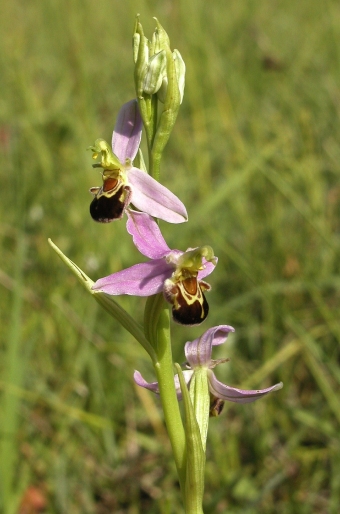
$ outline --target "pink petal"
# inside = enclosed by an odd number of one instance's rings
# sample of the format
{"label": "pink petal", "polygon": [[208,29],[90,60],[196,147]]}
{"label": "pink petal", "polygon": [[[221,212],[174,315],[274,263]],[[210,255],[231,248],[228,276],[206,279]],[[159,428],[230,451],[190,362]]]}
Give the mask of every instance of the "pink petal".
{"label": "pink petal", "polygon": [[123,165],[128,157],[132,162],[135,157],[139,147],[142,133],[142,120],[139,112],[137,100],[134,99],[124,104],[120,110],[117,119],[114,131],[112,137],[112,147],[113,151]]}
{"label": "pink petal", "polygon": [[188,220],[187,212],[183,203],[169,190],[146,173],[137,168],[133,167],[128,170],[128,180],[132,187],[132,195],[131,202],[141,211],[155,217],[171,223],[181,223]]}
{"label": "pink petal", "polygon": [[212,346],[221,344],[225,342],[228,336],[229,332],[234,332],[234,328],[227,325],[220,325],[209,329],[198,338],[191,342],[187,342],[185,346],[185,355],[187,360],[192,368],[199,366],[209,366],[211,360]]}
{"label": "pink petal", "polygon": [[209,371],[209,390],[215,397],[220,399],[238,403],[249,403],[254,401],[271,392],[276,391],[282,388],[283,386],[282,382],[268,388],[260,390],[243,390],[231,387],[224,384],[219,381],[216,377],[212,371]]}
{"label": "pink petal", "polygon": [[133,266],[100,279],[96,281],[92,288],[94,291],[103,292],[112,295],[119,295],[124,294],[140,296],[150,296],[162,292],[164,281],[172,275],[172,268],[166,263],[165,259],[157,259],[144,263],[140,263]]}
{"label": "pink petal", "polygon": [[144,379],[139,371],[135,370],[134,375],[134,380],[137,385],[144,388],[148,389],[157,394],[159,394],[159,391],[158,382],[155,382],[149,383]]}
{"label": "pink petal", "polygon": [[126,211],[128,216],[127,227],[128,233],[132,235],[134,244],[143,255],[152,259],[158,259],[163,257],[171,251],[167,245],[156,222],[152,217],[145,213],[134,211],[130,209]]}

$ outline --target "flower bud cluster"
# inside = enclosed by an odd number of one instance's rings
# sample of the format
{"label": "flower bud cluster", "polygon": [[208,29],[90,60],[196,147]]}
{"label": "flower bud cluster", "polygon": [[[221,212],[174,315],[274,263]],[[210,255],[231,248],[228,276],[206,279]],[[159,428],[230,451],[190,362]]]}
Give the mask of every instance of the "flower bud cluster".
{"label": "flower bud cluster", "polygon": [[156,19],[157,25],[150,42],[144,35],[143,28],[137,16],[133,38],[133,51],[135,66],[135,78],[137,97],[142,99],[144,95],[156,95],[161,102],[165,103],[167,98],[172,92],[169,86],[169,74],[174,75],[174,86],[178,91],[175,100],[181,104],[184,96],[185,78],[185,64],[180,53],[177,49],[171,52],[169,38],[165,30]]}

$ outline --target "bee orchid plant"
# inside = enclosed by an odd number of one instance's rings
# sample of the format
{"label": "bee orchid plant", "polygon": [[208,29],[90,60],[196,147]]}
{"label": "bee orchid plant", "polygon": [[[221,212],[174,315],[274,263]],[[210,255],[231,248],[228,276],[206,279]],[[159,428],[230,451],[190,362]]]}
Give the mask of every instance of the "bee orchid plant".
{"label": "bee orchid plant", "polygon": [[[158,21],[152,39],[148,41],[137,16],[133,38],[134,50],[136,98],[124,104],[118,114],[111,145],[102,139],[97,139],[91,148],[94,159],[101,159],[92,166],[102,169],[102,185],[90,188],[94,197],[90,206],[90,213],[95,222],[106,223],[116,221],[127,215],[126,229],[140,253],[149,259],[122,270],[118,270],[94,282],[50,241],[52,247],[95,299],[130,332],[149,354],[158,380],[149,384],[137,370],[133,377],[137,384],[159,395],[176,465],[185,510],[187,514],[202,514],[203,506],[205,453],[209,419],[220,414],[225,401],[244,403],[252,402],[282,387],[281,383],[262,390],[243,390],[223,384],[216,378],[213,368],[229,359],[211,360],[213,346],[223,344],[234,329],[226,324],[206,329],[200,337],[186,344],[184,348],[187,364],[184,370],[177,364],[174,374],[170,328],[172,320],[183,325],[197,325],[206,321],[209,309],[205,293],[211,289],[205,278],[216,269],[217,259],[211,247],[206,245],[185,250],[170,249],[164,239],[156,219],[174,223],[186,222],[188,218],[186,208],[178,197],[159,182],[162,154],[174,125],[184,93],[185,75],[185,64],[178,50],[171,51],[168,35]],[[144,321],[141,325],[115,301],[114,297],[125,294],[146,297]],[[148,170],[146,170],[140,149],[142,127],[144,127],[148,150]],[[141,168],[135,167],[133,162],[138,152]],[[183,401],[184,411],[183,419],[179,407],[179,401]]]}

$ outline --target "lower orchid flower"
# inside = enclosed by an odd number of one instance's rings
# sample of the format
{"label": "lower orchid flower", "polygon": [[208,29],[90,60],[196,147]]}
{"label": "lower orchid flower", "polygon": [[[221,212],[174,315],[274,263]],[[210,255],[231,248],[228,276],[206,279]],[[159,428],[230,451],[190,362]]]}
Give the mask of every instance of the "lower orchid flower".
{"label": "lower orchid flower", "polygon": [[122,105],[115,127],[112,138],[112,151],[109,144],[102,139],[97,139],[93,146],[89,147],[93,152],[94,160],[101,154],[101,162],[93,165],[95,167],[100,167],[104,170],[102,174],[103,182],[102,187],[93,187],[89,190],[94,196],[90,208],[90,214],[95,221],[105,223],[122,218],[124,212],[130,203],[142,211],[171,223],[179,223],[187,221],[187,212],[182,202],[169,190],[145,172],[133,166],[132,162],[136,155],[140,144],[142,129],[142,122],[136,99]]}
{"label": "lower orchid flower", "polygon": [[[196,370],[206,369],[209,390],[210,394],[211,404],[210,414],[214,416],[218,415],[222,409],[224,400],[239,403],[249,403],[254,401],[271,392],[276,391],[282,388],[283,384],[279,383],[266,389],[256,390],[243,390],[226,385],[219,381],[212,370],[216,366],[229,360],[228,359],[211,360],[212,347],[224,343],[228,336],[229,332],[234,332],[234,328],[227,325],[220,325],[209,329],[200,337],[191,342],[187,342],[185,346],[185,354],[189,369],[184,370],[183,373],[186,383],[189,387]],[[155,393],[159,393],[158,384],[157,382],[148,383],[137,370],[134,374],[134,381],[140,386],[150,390]],[[178,375],[174,376],[177,398],[181,399],[182,395],[179,383]]]}
{"label": "lower orchid flower", "polygon": [[202,280],[212,272],[217,262],[211,247],[203,246],[193,249],[189,249],[185,252],[176,249],[172,250],[167,245],[155,220],[147,214],[129,210],[128,215],[127,230],[132,235],[134,243],[140,252],[152,260],[138,264],[100,279],[94,284],[92,289],[112,295],[119,295],[124,294],[140,296],[149,296],[163,292],[165,298],[172,306],[173,319],[180,324],[191,325],[199,324],[204,321],[208,314],[209,307],[203,292],[209,290],[211,286]]}

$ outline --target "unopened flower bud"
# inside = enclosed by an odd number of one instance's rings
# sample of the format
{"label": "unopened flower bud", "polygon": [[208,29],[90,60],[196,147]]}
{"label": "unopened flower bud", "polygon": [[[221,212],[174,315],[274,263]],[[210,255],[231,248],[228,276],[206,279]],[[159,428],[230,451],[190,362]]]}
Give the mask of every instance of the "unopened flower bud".
{"label": "unopened flower bud", "polygon": [[180,53],[176,48],[173,53],[174,62],[175,66],[177,81],[179,91],[180,95],[180,103],[182,103],[183,98],[184,94],[185,82],[185,77],[186,67],[183,59]]}
{"label": "unopened flower bud", "polygon": [[157,93],[161,86],[164,76],[166,73],[166,54],[164,50],[163,50],[152,56],[147,67],[143,87],[143,92],[151,95]]}
{"label": "unopened flower bud", "polygon": [[138,53],[140,44],[140,40],[141,38],[139,33],[134,33],[133,36],[133,55],[134,63],[136,63],[138,57]]}
{"label": "unopened flower bud", "polygon": [[[177,86],[179,91],[180,100],[180,104],[182,103],[184,94],[185,82],[185,75],[186,69],[185,64],[178,50],[175,49],[173,53],[172,53],[174,64],[175,69]],[[157,95],[158,99],[163,103],[165,103],[167,93],[168,85],[168,78],[165,72],[159,90],[158,88]]]}
{"label": "unopened flower bud", "polygon": [[144,37],[143,29],[138,17],[137,16],[133,38],[133,54],[135,65],[135,85],[138,98],[142,98],[143,94],[144,81],[148,66],[149,62],[149,42],[145,36]]}
{"label": "unopened flower bud", "polygon": [[[163,103],[165,103],[168,91],[169,80],[168,75],[170,67],[166,63],[172,54],[174,73],[174,86],[178,88],[179,94],[179,103],[182,103],[184,93],[185,81],[185,64],[178,50],[175,50],[171,55],[169,37],[156,18],[157,26],[150,42],[144,35],[142,26],[137,16],[133,38],[133,56],[135,64],[135,78],[137,94],[138,98],[142,98],[144,94],[150,95],[157,94],[159,100]],[[172,92],[169,93],[173,96]]]}

